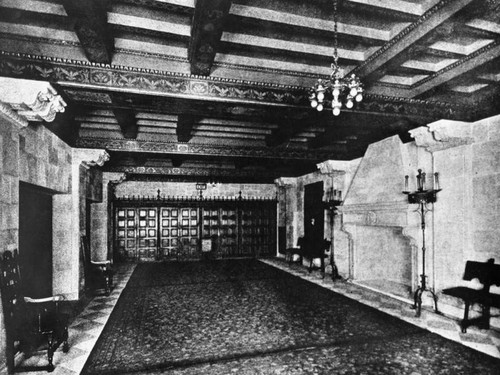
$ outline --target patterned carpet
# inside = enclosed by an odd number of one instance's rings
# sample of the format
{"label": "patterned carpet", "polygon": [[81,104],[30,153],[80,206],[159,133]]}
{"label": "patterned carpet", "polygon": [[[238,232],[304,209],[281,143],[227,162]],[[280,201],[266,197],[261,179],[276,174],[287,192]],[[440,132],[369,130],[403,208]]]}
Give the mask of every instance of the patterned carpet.
{"label": "patterned carpet", "polygon": [[500,374],[500,360],[465,347],[333,292],[254,260],[227,260],[208,263],[195,262],[139,264],[122,294],[84,368],[83,374],[287,374]]}

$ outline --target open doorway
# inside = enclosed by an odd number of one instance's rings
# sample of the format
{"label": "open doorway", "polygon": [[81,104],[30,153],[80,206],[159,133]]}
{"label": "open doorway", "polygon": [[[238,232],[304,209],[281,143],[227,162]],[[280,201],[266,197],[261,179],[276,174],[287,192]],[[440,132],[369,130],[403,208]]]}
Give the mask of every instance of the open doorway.
{"label": "open doorway", "polygon": [[323,182],[321,181],[311,184],[305,185],[304,200],[304,236],[312,243],[321,244],[324,238],[324,210],[322,202],[323,194]]}
{"label": "open doorway", "polygon": [[53,261],[52,248],[52,193],[47,190],[37,186],[26,183],[20,182],[19,189],[19,248],[20,270],[23,281],[23,293],[27,296],[35,298],[47,297],[52,295],[52,265]]}

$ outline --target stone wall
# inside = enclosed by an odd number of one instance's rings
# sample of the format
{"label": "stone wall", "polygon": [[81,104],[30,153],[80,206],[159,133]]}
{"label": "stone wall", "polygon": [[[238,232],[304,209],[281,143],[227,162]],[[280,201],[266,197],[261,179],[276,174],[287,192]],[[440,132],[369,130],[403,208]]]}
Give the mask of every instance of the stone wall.
{"label": "stone wall", "polygon": [[[6,250],[13,250],[18,248],[19,225],[19,181],[25,182],[54,191],[55,197],[69,196],[72,187],[71,164],[71,148],[40,124],[31,124],[26,127],[19,126],[19,124],[0,115],[0,255]],[[67,281],[60,272],[67,260],[67,248],[61,246],[59,239],[68,235],[66,232],[60,229],[62,223],[59,216],[54,215],[53,231],[53,284],[54,292]],[[0,370],[5,361],[5,330],[2,317],[0,324]],[[57,208],[56,202],[53,208]]]}

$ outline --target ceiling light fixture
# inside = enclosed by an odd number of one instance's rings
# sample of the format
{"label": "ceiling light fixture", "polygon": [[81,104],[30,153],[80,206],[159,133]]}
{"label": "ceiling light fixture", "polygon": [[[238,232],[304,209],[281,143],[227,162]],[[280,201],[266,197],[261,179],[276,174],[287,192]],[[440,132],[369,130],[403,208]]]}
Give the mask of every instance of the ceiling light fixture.
{"label": "ceiling light fixture", "polygon": [[338,0],[334,0],[334,46],[333,63],[331,64],[332,72],[328,80],[318,79],[318,81],[311,89],[309,98],[312,107],[317,109],[318,111],[322,111],[327,101],[331,101],[333,115],[338,116],[340,113],[343,101],[345,101],[345,106],[350,110],[354,105],[354,101],[359,102],[363,100],[363,86],[359,78],[353,73],[348,77],[344,77],[344,72],[338,63],[338,47],[337,4]]}

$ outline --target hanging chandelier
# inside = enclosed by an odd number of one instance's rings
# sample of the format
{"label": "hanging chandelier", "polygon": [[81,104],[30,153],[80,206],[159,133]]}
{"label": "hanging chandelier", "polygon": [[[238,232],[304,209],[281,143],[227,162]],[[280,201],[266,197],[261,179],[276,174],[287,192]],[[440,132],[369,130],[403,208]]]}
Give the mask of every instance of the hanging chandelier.
{"label": "hanging chandelier", "polygon": [[334,0],[334,45],[333,62],[331,65],[332,72],[328,80],[319,79],[315,85],[311,88],[309,99],[312,107],[320,111],[324,110],[324,105],[331,100],[332,115],[339,116],[344,101],[346,107],[349,109],[353,107],[355,102],[361,102],[363,98],[363,86],[359,78],[354,73],[348,77],[344,77],[344,72],[338,63],[338,51],[337,0]]}

